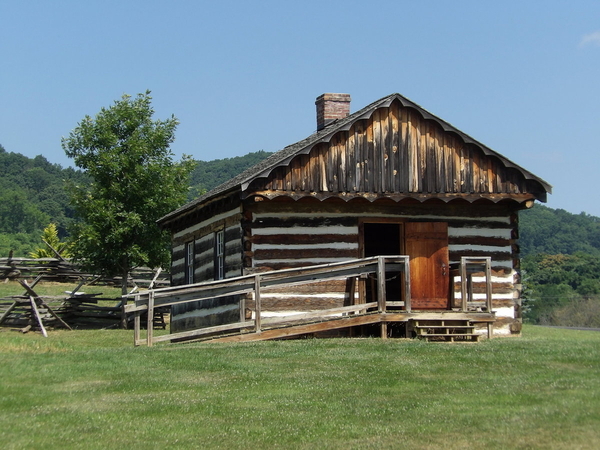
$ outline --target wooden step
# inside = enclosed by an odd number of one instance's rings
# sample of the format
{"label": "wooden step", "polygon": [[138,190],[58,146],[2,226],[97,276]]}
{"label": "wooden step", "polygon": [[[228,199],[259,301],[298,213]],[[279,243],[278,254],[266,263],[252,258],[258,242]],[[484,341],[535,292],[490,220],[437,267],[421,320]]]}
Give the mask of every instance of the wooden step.
{"label": "wooden step", "polygon": [[475,327],[471,325],[453,325],[449,326],[445,325],[443,326],[429,325],[421,325],[419,326],[414,326],[414,329],[421,329],[425,330],[430,329],[451,330],[461,329],[462,330],[473,330]]}
{"label": "wooden step", "polygon": [[480,336],[473,333],[475,327],[471,324],[469,320],[451,320],[453,319],[441,320],[414,320],[412,324],[412,329],[415,333],[417,338],[429,341],[442,341],[449,342],[462,341],[477,342]]}
{"label": "wooden step", "polygon": [[451,342],[478,342],[481,335],[468,333],[466,334],[448,334],[438,333],[436,334],[421,334],[416,337],[420,339],[425,339],[430,342],[440,341]]}

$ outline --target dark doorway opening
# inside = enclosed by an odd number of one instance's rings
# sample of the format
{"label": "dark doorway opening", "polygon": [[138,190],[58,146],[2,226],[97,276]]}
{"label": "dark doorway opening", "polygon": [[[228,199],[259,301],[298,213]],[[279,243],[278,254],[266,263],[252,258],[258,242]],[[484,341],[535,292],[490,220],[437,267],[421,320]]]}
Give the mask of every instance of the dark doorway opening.
{"label": "dark doorway opening", "polygon": [[[403,247],[402,224],[398,223],[363,223],[363,245],[365,257],[393,255],[402,255]],[[386,275],[386,296],[388,301],[402,301],[402,278],[399,272],[388,272]],[[376,301],[377,297],[377,280],[375,275],[371,275],[366,285],[366,302]]]}

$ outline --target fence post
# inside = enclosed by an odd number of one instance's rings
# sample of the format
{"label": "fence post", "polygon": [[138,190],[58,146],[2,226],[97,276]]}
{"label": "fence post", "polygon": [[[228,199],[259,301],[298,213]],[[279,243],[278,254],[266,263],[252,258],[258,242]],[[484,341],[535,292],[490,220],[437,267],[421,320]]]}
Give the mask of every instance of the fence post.
{"label": "fence post", "polygon": [[[379,256],[378,259],[378,307],[379,313],[385,314],[386,310],[386,283],[385,260],[383,256]],[[387,322],[381,320],[380,325],[380,331],[381,339],[387,339]]]}
{"label": "fence post", "polygon": [[121,304],[121,328],[123,329],[127,329],[127,315],[125,311],[125,307],[127,304],[127,298],[122,297]]}

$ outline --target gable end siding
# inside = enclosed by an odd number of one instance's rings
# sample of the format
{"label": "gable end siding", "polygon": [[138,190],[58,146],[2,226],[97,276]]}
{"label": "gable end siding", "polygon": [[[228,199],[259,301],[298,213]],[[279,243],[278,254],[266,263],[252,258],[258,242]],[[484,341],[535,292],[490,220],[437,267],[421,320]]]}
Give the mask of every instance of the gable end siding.
{"label": "gable end siding", "polygon": [[301,154],[292,159],[288,165],[274,169],[267,178],[260,178],[251,183],[247,192],[300,193],[390,194],[487,195],[521,195],[530,194],[530,198],[544,190],[538,182],[526,179],[518,170],[505,166],[499,158],[484,154],[483,150],[474,144],[464,142],[458,135],[445,131],[434,121],[425,119],[417,110],[404,107],[396,100],[387,108],[376,109],[369,119],[359,120],[348,130],[339,131],[328,142],[316,144],[308,154]]}

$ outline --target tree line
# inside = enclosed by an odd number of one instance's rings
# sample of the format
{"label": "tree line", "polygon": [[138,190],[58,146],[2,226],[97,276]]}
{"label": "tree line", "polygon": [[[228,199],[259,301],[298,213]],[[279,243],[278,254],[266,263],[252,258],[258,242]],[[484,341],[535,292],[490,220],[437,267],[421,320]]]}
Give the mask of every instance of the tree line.
{"label": "tree line", "polygon": [[[27,256],[40,246],[40,237],[45,227],[52,223],[56,225],[58,236],[62,239],[67,238],[71,228],[77,220],[76,214],[65,187],[67,183],[86,183],[89,177],[81,170],[50,163],[44,156],[39,155],[32,159],[18,153],[9,152],[0,144],[0,257],[6,257],[11,249],[15,256]],[[261,150],[242,156],[209,161],[197,160],[190,176],[190,186],[186,199],[190,200],[224,182],[270,155],[270,153]]]}
{"label": "tree line", "polygon": [[520,233],[519,243],[521,252],[521,275],[523,287],[523,312],[525,321],[536,324],[570,326],[600,327],[600,218],[585,213],[573,214],[561,209],[553,209],[537,203],[532,209],[521,212],[519,217]]}

